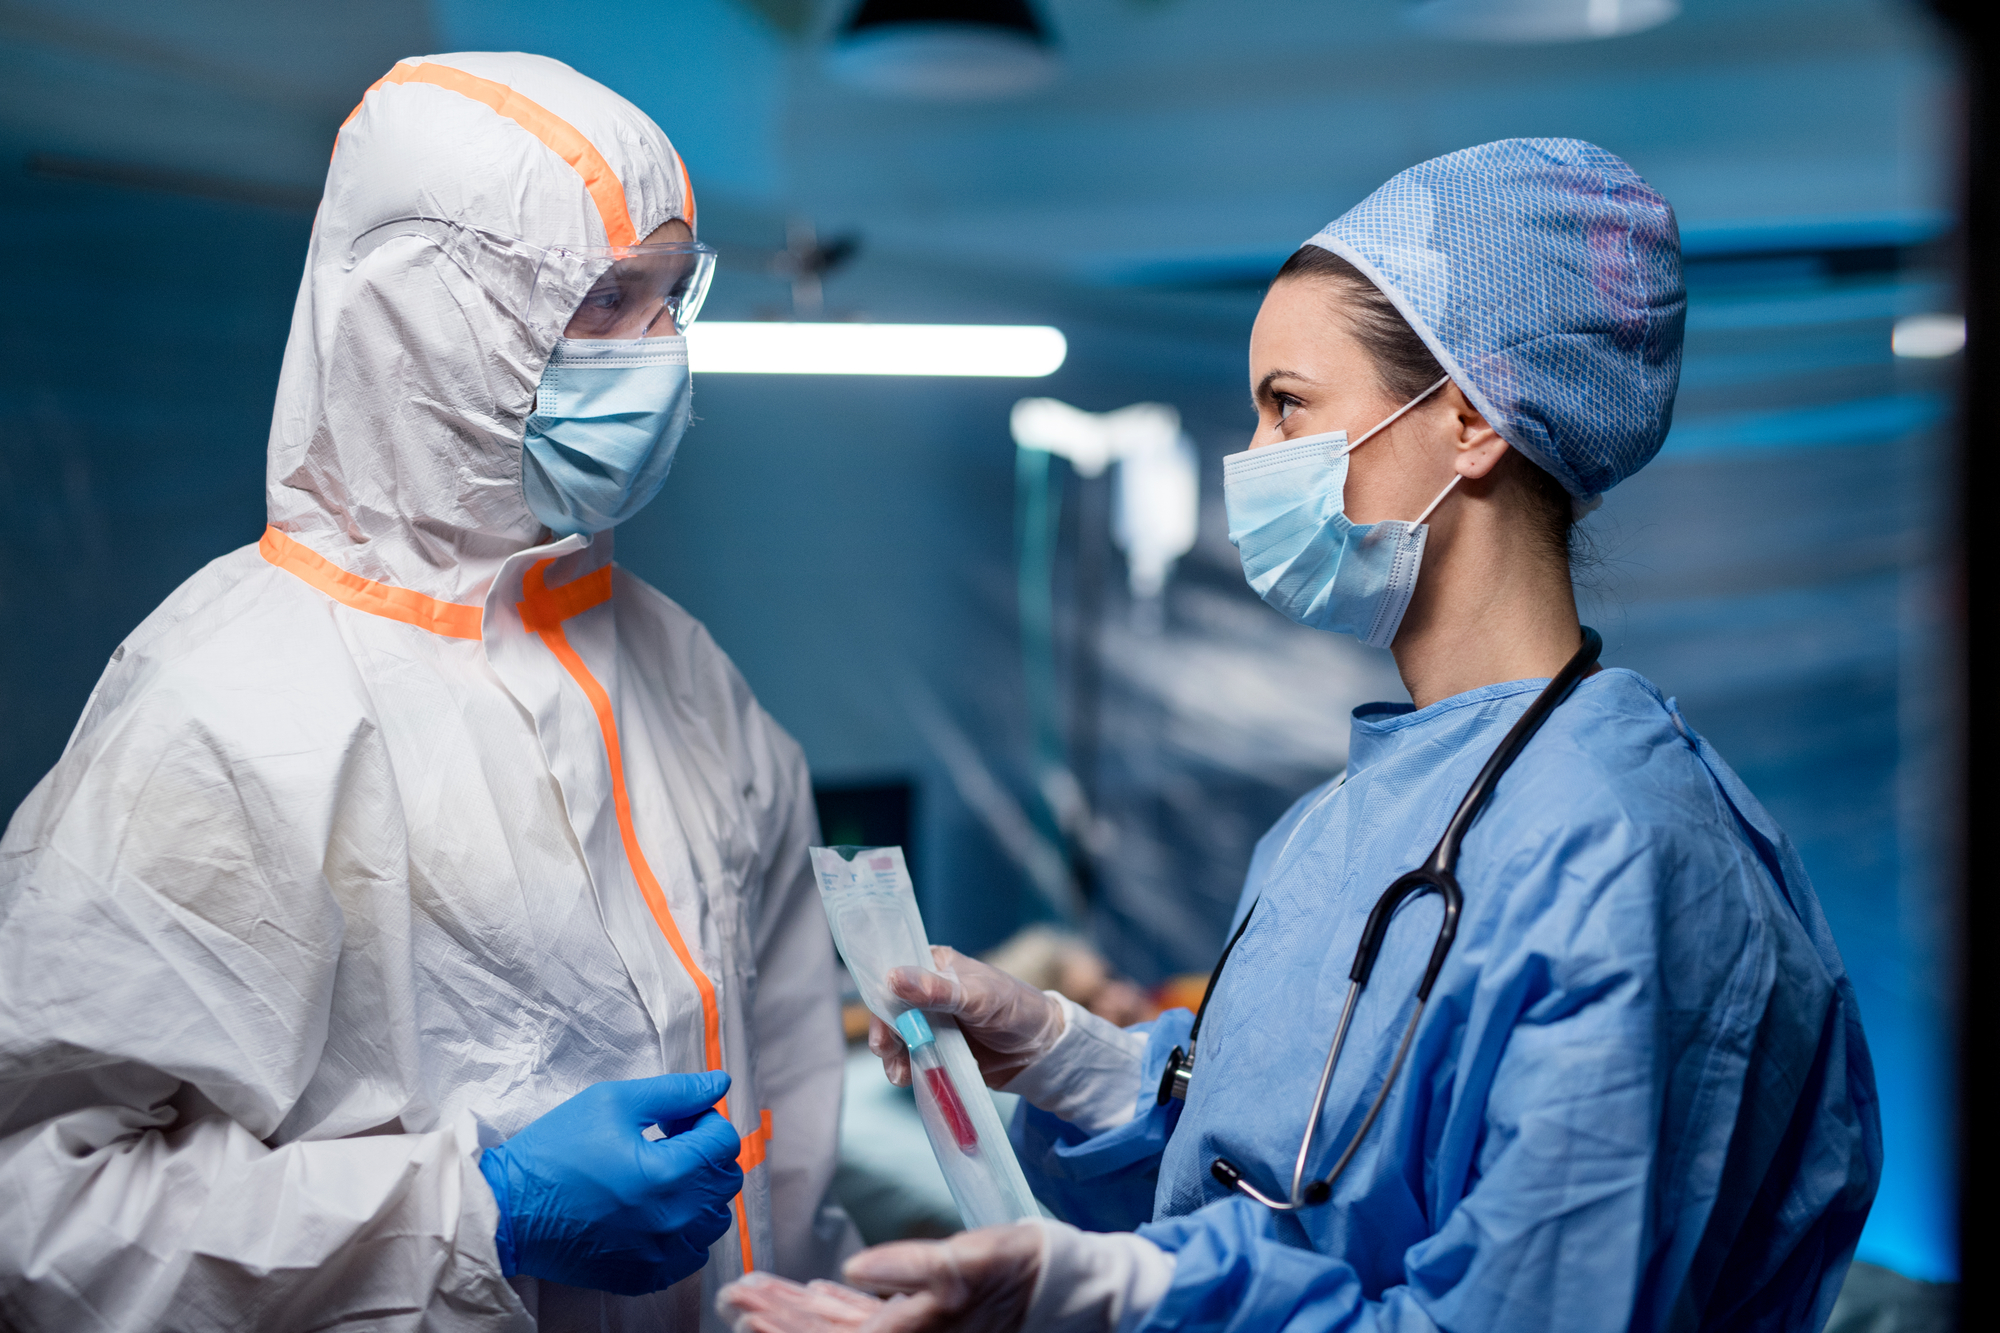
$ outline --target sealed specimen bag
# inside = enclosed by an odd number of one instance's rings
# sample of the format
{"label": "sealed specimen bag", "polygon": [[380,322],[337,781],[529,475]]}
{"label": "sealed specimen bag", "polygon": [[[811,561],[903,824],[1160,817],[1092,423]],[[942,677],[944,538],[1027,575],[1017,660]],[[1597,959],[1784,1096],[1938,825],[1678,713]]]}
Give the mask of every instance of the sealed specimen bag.
{"label": "sealed specimen bag", "polygon": [[909,1048],[915,1093],[926,1134],[967,1228],[1033,1219],[1040,1214],[966,1041],[951,1016],[930,1016],[893,997],[885,978],[896,966],[936,971],[903,854],[900,848],[811,848],[811,858],[834,939],[869,1010],[896,1028]]}

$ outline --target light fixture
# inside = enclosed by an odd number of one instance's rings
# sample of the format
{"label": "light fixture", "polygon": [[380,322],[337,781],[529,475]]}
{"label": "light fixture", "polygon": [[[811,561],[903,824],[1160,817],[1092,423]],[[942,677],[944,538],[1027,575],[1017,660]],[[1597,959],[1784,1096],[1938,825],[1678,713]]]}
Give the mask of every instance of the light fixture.
{"label": "light fixture", "polygon": [[[1089,412],[1052,398],[1023,398],[1013,406],[1010,429],[1018,448],[1065,457],[1081,478],[1097,478],[1113,462],[1119,466],[1113,495],[1112,536],[1127,559],[1128,582],[1136,605],[1158,599],[1176,562],[1195,545],[1199,519],[1199,461],[1194,445],[1182,430],[1179,412],[1169,405],[1147,401],[1106,413]],[[1152,607],[1152,617],[1157,625],[1159,607]]]}
{"label": "light fixture", "polygon": [[1058,63],[1050,36],[1026,0],[863,0],[841,28],[825,58],[829,73],[839,81],[870,92],[911,99],[937,101],[981,101],[1013,96],[1041,87],[1054,77]]}
{"label": "light fixture", "polygon": [[1089,412],[1053,398],[1024,398],[1015,403],[1010,415],[1010,431],[1019,447],[1053,454],[1066,459],[1081,477],[1096,478],[1111,464],[1131,454],[1152,453],[1171,446],[1181,435],[1178,410],[1166,404],[1146,402],[1107,413]]}
{"label": "light fixture", "polygon": [[1405,10],[1406,19],[1417,28],[1441,36],[1501,43],[1561,42],[1607,38],[1641,32],[1668,22],[1681,12],[1681,0],[1414,0]]}
{"label": "light fixture", "polygon": [[1961,351],[1966,344],[1966,324],[1963,315],[1939,313],[1928,313],[1902,317],[1895,322],[1892,332],[1892,351],[1897,357],[1931,359],[1949,357]]}
{"label": "light fixture", "polygon": [[1046,326],[958,325],[698,321],[687,330],[690,369],[699,374],[729,373],[1002,377],[1036,378],[1053,373],[1066,359],[1067,343],[1060,330]]}

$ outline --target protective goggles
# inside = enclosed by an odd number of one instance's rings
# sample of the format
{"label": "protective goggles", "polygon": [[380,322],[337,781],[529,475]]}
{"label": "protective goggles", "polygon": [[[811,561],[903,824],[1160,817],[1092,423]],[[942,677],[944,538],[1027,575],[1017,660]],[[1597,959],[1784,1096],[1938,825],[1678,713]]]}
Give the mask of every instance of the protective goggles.
{"label": "protective goggles", "polygon": [[574,339],[626,340],[683,334],[696,318],[709,290],[717,252],[696,241],[601,247],[560,246],[544,249],[534,288],[537,307],[532,316],[534,323],[562,326],[562,336]]}
{"label": "protective goggles", "polygon": [[669,336],[685,331],[696,317],[708,291],[717,253],[699,242],[668,242],[622,246],[540,246],[526,240],[440,218],[404,217],[379,224],[353,238],[341,266],[352,273],[382,247],[435,247],[482,286],[493,299],[520,316],[545,338],[622,339]]}

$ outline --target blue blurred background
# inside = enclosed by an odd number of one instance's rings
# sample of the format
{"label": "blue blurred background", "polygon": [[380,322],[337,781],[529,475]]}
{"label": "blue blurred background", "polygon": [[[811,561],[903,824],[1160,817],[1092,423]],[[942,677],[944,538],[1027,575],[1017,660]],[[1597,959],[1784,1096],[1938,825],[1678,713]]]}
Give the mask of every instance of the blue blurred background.
{"label": "blue blurred background", "polygon": [[[832,822],[906,821],[933,938],[975,951],[1064,916],[1143,985],[1211,966],[1255,838],[1295,796],[1344,764],[1348,708],[1401,693],[1388,657],[1284,623],[1245,590],[1220,517],[1220,460],[1248,437],[1244,347],[1263,283],[1295,245],[1401,167],[1505,135],[1579,135],[1622,154],[1677,205],[1690,267],[1688,354],[1674,430],[1660,458],[1591,517],[1583,599],[1615,662],[1649,674],[1723,752],[1799,842],[1859,990],[1883,1099],[1887,1167],[1861,1257],[1927,1281],[1957,1277],[1948,963],[1957,650],[1947,641],[1950,424],[1957,360],[1892,353],[1899,318],[1958,309],[1950,275],[1957,77],[1948,45],[1921,7],[1887,0],[1687,0],[1670,22],[1600,41],[1492,44],[1421,31],[1396,0],[1047,0],[1053,78],[1018,97],[975,103],[899,101],[835,79],[823,51],[849,6],[816,0],[320,0],[3,0],[0,25],[0,811],[10,811],[56,758],[106,656],[155,603],[203,563],[259,535],[268,413],[311,219],[336,124],[398,56],[467,49],[538,50],[609,83],[656,117],[686,156],[723,266],[704,318],[750,320],[795,312],[778,255],[807,233],[860,242],[823,284],[827,315],[881,321],[1055,324],[1070,340],[1063,368],[1044,380],[702,376],[697,416],[666,493],[618,535],[620,559],[699,614],[809,755]],[[1106,527],[1111,482],[1054,464],[1054,642],[1025,668],[1017,600],[1017,459],[1007,413],[1024,394],[1098,410],[1151,400],[1175,406],[1201,460],[1201,529],[1158,607],[1134,606]],[[1086,803],[1082,823],[1041,781],[1027,678],[1042,669],[1056,682],[1060,746]]]}

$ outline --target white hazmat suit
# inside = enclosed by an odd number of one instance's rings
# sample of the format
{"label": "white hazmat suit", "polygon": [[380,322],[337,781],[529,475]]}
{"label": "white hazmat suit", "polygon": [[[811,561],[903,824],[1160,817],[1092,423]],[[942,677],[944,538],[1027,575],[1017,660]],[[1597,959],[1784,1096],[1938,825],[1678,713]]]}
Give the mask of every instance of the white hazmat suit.
{"label": "white hazmat suit", "polygon": [[[185,582],[114,654],[61,760],[13,817],[0,848],[0,1319],[8,1329],[697,1329],[716,1289],[749,1266],[801,1277],[831,1270],[852,1232],[830,1200],[842,1063],[833,954],[807,858],[816,827],[804,760],[697,621],[613,562],[610,533],[545,542],[520,493],[523,426],[560,324],[530,318],[536,300],[573,310],[584,289],[549,290],[538,247],[624,245],[696,210],[684,166],[660,130],[634,106],[559,63],[525,54],[462,54],[402,62],[369,92],[338,137],[284,361],[269,450],[267,533]],[[704,1273],[649,1297],[623,1298],[499,1274],[495,1205],[478,1154],[593,1082],[712,1068],[733,1076],[724,1110],[743,1138],[744,1191]]]}

